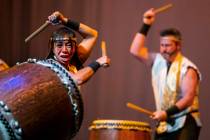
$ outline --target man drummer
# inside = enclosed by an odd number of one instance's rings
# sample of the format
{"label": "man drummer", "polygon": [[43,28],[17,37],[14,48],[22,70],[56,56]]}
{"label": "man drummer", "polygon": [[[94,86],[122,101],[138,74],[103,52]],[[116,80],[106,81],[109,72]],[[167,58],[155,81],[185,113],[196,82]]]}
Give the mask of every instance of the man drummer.
{"label": "man drummer", "polygon": [[[65,26],[63,27],[62,27],[57,30],[52,34],[49,42],[50,52],[48,56],[47,55],[48,60],[49,58],[53,59],[57,61],[65,67],[70,73],[75,82],[79,85],[80,85],[86,82],[98,69],[99,68],[105,64],[108,65],[110,64],[110,60],[107,56],[103,56],[94,61],[87,66],[83,68],[83,63],[86,61],[90,54],[95,44],[98,35],[96,30],[82,23],[77,22],[66,18],[59,12],[57,11],[48,17],[48,20],[54,25],[61,24]],[[74,31],[78,32],[83,38],[83,39],[78,45],[76,35]]]}
{"label": "man drummer", "polygon": [[152,74],[152,83],[156,104],[156,110],[151,117],[153,119],[161,122],[156,132],[155,137],[156,140],[196,140],[198,139],[201,126],[199,114],[198,109],[198,88],[201,77],[200,73],[197,67],[181,53],[181,40],[182,42],[181,33],[177,29],[171,28],[163,30],[160,34],[160,53],[153,53],[149,52],[145,45],[146,36],[151,26],[155,20],[155,13],[154,9],[150,9],[144,13],[143,18],[143,25],[139,32],[135,36],[130,48],[130,53],[134,56],[139,60],[144,63],[151,68]]}

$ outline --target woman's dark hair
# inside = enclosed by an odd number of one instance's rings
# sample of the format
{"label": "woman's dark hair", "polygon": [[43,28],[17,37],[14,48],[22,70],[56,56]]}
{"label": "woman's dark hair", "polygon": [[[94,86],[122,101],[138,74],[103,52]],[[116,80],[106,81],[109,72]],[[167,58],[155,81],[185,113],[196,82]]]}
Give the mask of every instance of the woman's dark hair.
{"label": "woman's dark hair", "polygon": [[53,46],[54,48],[54,42],[58,40],[62,40],[62,38],[67,37],[71,40],[74,45],[75,43],[74,47],[76,47],[75,50],[76,50],[71,60],[70,59],[70,64],[71,64],[75,65],[78,69],[82,68],[82,64],[77,54],[77,47],[76,36],[75,32],[71,29],[66,27],[60,27],[62,28],[58,28],[56,31],[55,30],[52,34],[49,41],[48,45],[50,49],[48,56],[47,55],[46,59],[54,59]]}

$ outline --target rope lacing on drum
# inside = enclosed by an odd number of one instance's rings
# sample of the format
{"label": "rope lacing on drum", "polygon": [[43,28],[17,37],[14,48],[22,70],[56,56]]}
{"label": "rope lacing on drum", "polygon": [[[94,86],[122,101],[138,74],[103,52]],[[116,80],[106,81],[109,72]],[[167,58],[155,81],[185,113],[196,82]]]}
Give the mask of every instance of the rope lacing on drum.
{"label": "rope lacing on drum", "polygon": [[[4,127],[7,132],[4,132],[8,134],[10,138],[8,139],[13,140],[20,140],[22,139],[21,135],[22,137],[22,130],[19,125],[17,121],[16,121],[12,115],[11,111],[10,110],[6,104],[2,101],[0,101],[0,123],[2,123]],[[1,132],[3,132],[2,130]]]}

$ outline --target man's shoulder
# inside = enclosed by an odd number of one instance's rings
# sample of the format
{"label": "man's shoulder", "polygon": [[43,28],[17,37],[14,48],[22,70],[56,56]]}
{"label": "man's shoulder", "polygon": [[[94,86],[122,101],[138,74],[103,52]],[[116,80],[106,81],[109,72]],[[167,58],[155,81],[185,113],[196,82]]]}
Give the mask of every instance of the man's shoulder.
{"label": "man's shoulder", "polygon": [[182,65],[186,67],[192,67],[196,69],[198,69],[195,63],[191,61],[191,60],[184,56],[183,58]]}
{"label": "man's shoulder", "polygon": [[189,70],[192,71],[196,72],[200,80],[201,78],[201,74],[197,66],[190,60],[186,57],[183,57],[182,68],[182,74],[185,75]]}

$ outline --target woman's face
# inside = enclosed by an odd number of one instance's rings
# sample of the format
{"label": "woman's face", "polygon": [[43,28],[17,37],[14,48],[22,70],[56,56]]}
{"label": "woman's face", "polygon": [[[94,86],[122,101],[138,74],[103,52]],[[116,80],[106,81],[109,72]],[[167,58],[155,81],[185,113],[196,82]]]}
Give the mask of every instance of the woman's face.
{"label": "woman's face", "polygon": [[54,47],[53,51],[56,58],[58,62],[62,64],[63,65],[67,66],[69,63],[75,52],[75,42],[71,41],[69,38],[65,38],[65,37],[59,40],[56,40],[54,43]]}

